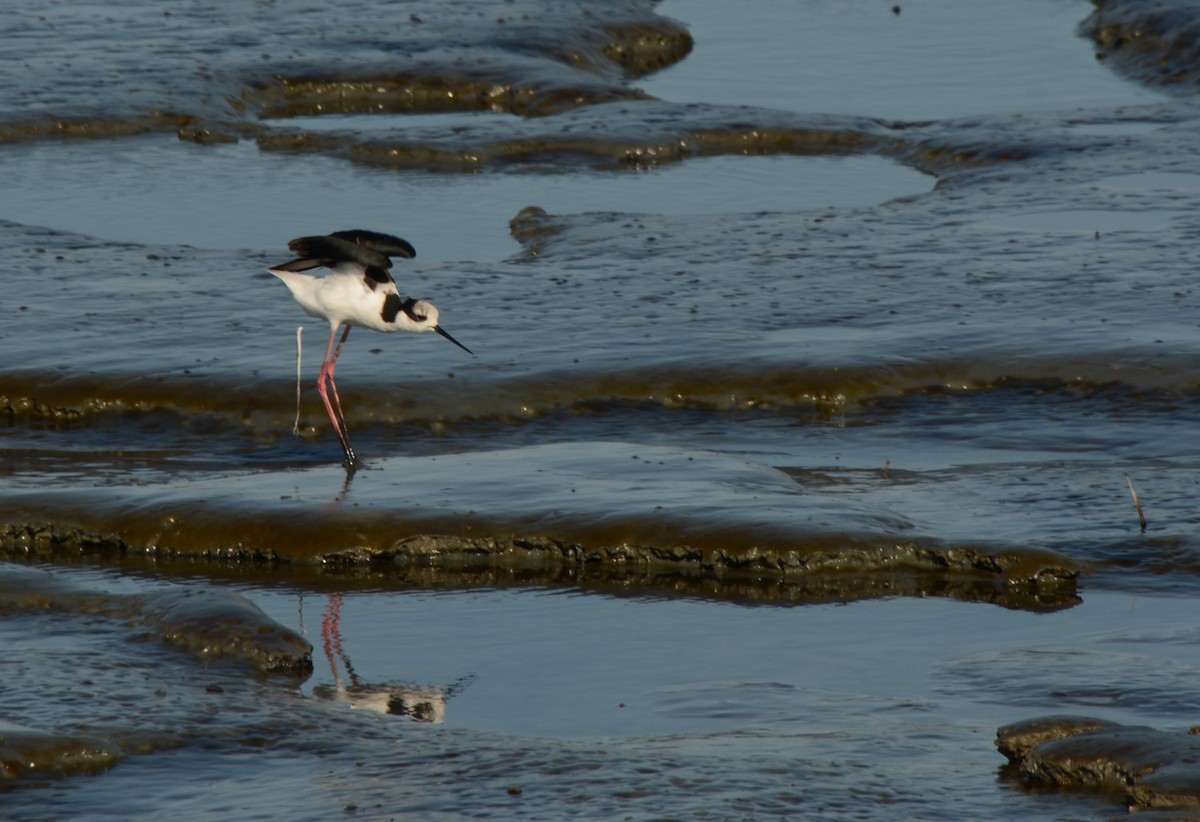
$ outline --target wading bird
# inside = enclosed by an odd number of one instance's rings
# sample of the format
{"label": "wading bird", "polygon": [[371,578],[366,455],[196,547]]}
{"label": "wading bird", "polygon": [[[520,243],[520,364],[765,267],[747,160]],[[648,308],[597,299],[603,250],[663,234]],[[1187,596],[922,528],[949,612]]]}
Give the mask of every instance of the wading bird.
{"label": "wading bird", "polygon": [[[344,451],[346,469],[353,472],[360,464],[352,448],[334,377],[337,358],[353,326],[384,332],[437,333],[469,353],[473,353],[439,326],[439,310],[427,301],[401,297],[390,271],[393,256],[413,259],[416,250],[406,241],[391,235],[365,230],[346,230],[320,236],[300,237],[289,242],[288,247],[298,258],[268,269],[287,286],[296,301],[309,316],[327,320],[332,328],[317,384],[318,390]],[[328,268],[330,273],[323,277],[301,272],[320,267]],[[345,326],[340,342],[334,345],[338,330]]]}

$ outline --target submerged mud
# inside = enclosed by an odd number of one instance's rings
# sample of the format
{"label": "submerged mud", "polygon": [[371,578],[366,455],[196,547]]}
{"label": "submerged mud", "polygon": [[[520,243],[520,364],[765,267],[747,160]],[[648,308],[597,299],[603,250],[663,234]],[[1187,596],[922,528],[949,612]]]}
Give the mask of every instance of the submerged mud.
{"label": "submerged mud", "polygon": [[[213,680],[244,681],[247,671],[280,675],[287,683],[297,683],[312,672],[312,645],[297,633],[271,619],[249,600],[233,592],[184,585],[146,593],[117,593],[74,582],[67,573],[0,563],[0,612],[8,627],[5,678],[10,701],[0,707],[7,721],[0,723],[0,791],[10,779],[30,780],[96,774],[132,756],[175,749],[194,737],[196,721],[210,717],[209,709],[197,705],[226,691]],[[35,704],[18,698],[34,699],[29,690],[37,677],[50,678]],[[33,625],[50,626],[58,640],[47,645]],[[136,705],[128,714],[113,710],[112,702]],[[58,665],[71,672],[69,685],[62,683]],[[63,701],[75,704],[66,717],[61,713]],[[180,709],[196,718],[190,721],[179,719]],[[183,655],[166,652],[168,646],[185,651]]]}
{"label": "submerged mud", "polygon": [[26,728],[4,722],[0,727],[0,787],[6,781],[27,773],[57,777],[93,774],[112,766],[123,757],[120,748],[109,740],[81,735],[62,734]]}
{"label": "submerged mud", "polygon": [[558,165],[615,168],[646,167],[693,158],[721,155],[838,155],[888,150],[902,142],[884,123],[865,118],[791,114],[760,110],[650,101],[608,103],[562,113],[551,118],[467,126],[450,130],[398,123],[391,133],[374,128],[368,137],[349,129],[353,122],[344,120],[348,129],[315,132],[287,128],[286,123],[256,138],[259,148],[266,151],[316,152],[370,165],[399,169],[415,168],[462,172],[535,164],[544,168]]}
{"label": "submerged mud", "polygon": [[80,588],[47,572],[7,565],[0,572],[0,610],[10,615],[34,611],[45,611],[91,615],[139,626],[166,643],[180,647],[203,659],[227,658],[241,662],[261,671],[305,675],[312,670],[311,645],[292,631],[276,623],[250,602],[234,593],[181,589],[146,595],[117,595]]}

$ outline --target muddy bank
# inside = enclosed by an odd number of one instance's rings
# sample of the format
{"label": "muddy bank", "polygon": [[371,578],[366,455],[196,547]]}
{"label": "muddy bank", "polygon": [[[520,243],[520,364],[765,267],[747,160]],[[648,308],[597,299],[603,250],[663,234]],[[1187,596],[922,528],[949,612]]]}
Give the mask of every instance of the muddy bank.
{"label": "muddy bank", "polygon": [[1124,801],[1130,810],[1177,810],[1200,811],[1200,771],[1195,767],[1200,755],[1200,728],[1192,728],[1188,733],[1169,733],[1146,727],[1126,726],[1096,718],[1079,716],[1052,716],[1028,720],[1000,728],[997,733],[996,745],[1009,760],[1013,769],[1026,784],[1109,792],[1116,799]]}

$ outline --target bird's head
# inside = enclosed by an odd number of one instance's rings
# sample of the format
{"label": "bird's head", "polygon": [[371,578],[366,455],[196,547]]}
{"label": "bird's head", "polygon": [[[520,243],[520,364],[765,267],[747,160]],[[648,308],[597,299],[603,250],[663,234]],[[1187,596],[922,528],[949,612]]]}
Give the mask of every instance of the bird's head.
{"label": "bird's head", "polygon": [[451,342],[473,356],[473,352],[454,338],[439,325],[439,311],[433,304],[425,300],[416,300],[405,303],[403,309],[417,332],[433,331]]}

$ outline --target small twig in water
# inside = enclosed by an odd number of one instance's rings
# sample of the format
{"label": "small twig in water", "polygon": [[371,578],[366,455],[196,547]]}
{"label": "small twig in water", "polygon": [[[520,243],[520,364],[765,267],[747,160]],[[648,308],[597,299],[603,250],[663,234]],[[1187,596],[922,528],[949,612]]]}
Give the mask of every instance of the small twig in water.
{"label": "small twig in water", "polygon": [[1145,532],[1147,528],[1147,521],[1144,514],[1143,509],[1136,491],[1130,478],[1126,474],[1126,478],[1131,496],[1137,513],[1140,525],[1141,531]]}

